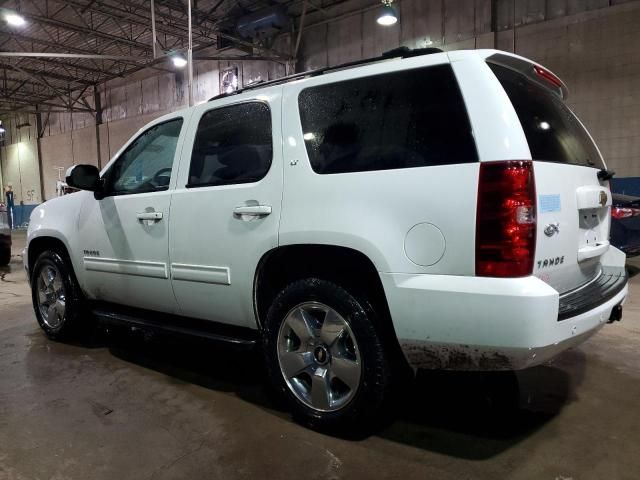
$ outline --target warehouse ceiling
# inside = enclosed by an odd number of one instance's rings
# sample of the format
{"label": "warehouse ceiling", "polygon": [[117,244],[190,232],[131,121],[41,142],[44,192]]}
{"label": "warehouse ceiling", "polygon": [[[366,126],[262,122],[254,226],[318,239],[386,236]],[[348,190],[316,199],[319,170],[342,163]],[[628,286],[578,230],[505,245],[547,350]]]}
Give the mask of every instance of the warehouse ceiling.
{"label": "warehouse ceiling", "polygon": [[[86,98],[94,86],[116,77],[123,77],[145,67],[168,70],[172,68],[166,56],[172,53],[186,53],[188,42],[188,27],[187,4],[185,0],[155,0],[156,53],[158,58],[154,58],[150,0],[10,0],[2,4],[0,14],[16,12],[27,22],[19,28],[0,21],[0,112],[33,112],[36,106],[42,111],[91,111],[95,108]],[[223,0],[192,0],[193,49],[195,59],[198,52],[208,48],[225,46],[240,50],[250,58],[272,58],[283,62],[289,59],[287,54],[269,49],[268,42],[239,38],[233,27],[237,18],[262,9],[277,6],[283,6],[294,21],[300,13],[302,0],[247,0],[243,1]],[[319,4],[337,4],[341,1],[308,2],[320,10]]]}

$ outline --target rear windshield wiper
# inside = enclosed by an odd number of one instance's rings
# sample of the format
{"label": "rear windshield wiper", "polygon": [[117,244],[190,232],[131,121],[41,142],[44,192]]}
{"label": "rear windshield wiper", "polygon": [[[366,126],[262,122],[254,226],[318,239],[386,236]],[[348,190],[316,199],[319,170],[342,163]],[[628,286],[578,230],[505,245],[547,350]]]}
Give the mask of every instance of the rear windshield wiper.
{"label": "rear windshield wiper", "polygon": [[615,172],[604,168],[598,172],[597,176],[600,181],[606,181],[611,179],[615,174]]}

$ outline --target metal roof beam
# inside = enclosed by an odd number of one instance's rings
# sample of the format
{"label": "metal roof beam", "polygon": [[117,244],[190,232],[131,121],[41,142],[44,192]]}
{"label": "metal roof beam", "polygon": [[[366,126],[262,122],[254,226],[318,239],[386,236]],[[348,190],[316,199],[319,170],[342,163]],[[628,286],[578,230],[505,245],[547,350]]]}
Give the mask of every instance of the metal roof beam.
{"label": "metal roof beam", "polygon": [[118,61],[138,62],[145,62],[149,60],[154,60],[151,58],[133,56],[123,56],[113,55],[91,54],[62,53],[50,52],[5,52],[0,52],[0,57],[24,57],[49,58],[87,59],[108,60]]}
{"label": "metal roof beam", "polygon": [[205,61],[209,60],[216,61],[269,61],[279,63],[281,63],[283,59],[279,57],[270,57],[250,55],[194,55],[192,60],[201,61]]}
{"label": "metal roof beam", "polygon": [[0,31],[0,35],[4,35],[28,42],[34,43],[54,48],[58,48],[62,47],[72,52],[83,54],[91,54],[95,52],[88,50],[82,49],[63,43],[57,43],[40,38],[33,37],[20,34],[13,32],[8,32]]}
{"label": "metal roof beam", "polygon": [[[104,55],[96,54],[76,54],[48,52],[0,52],[0,57],[26,57],[41,58],[88,59],[141,62],[146,62],[146,59],[138,57],[130,56]],[[250,60],[267,61],[278,61],[283,59],[275,56],[270,57],[250,55],[195,55],[193,60],[239,60],[246,61]],[[77,65],[69,64],[70,67],[75,67]],[[158,59],[168,58],[166,55]]]}
{"label": "metal roof beam", "polygon": [[[64,102],[66,97],[65,93],[49,83],[48,81],[41,77],[36,74],[33,74],[28,72],[22,68],[15,65],[9,64],[9,67],[31,78],[35,81],[39,82],[46,86],[56,93],[59,98]],[[71,107],[71,105],[69,102],[68,106]]]}
{"label": "metal roof beam", "polygon": [[49,113],[73,113],[67,110],[38,110],[20,109],[0,108],[0,113],[11,114],[28,114]]}
{"label": "metal roof beam", "polygon": [[58,54],[51,54],[31,52],[0,52],[0,57],[38,58],[38,60],[66,69],[74,69],[102,76],[112,75],[111,71],[88,67],[74,63],[70,63],[55,61],[56,58],[81,59],[94,59],[95,56],[79,54],[69,54],[74,56],[61,56]]}
{"label": "metal roof beam", "polygon": [[[112,5],[108,5],[98,1],[93,1],[89,6],[85,6],[88,10],[113,19],[123,20],[146,28],[150,28],[150,18],[137,13],[133,13],[118,7]],[[156,27],[159,32],[169,35],[179,37],[186,37],[187,31],[181,28],[160,23],[156,23]],[[72,0],[67,0],[67,4],[81,7],[83,3]]]}
{"label": "metal roof beam", "polygon": [[146,52],[151,50],[151,46],[119,36],[110,34],[78,25],[72,24],[48,17],[45,17],[25,12],[21,12],[21,15],[35,23],[50,25],[67,30],[86,34],[90,36],[102,38],[108,40],[139,49]]}
{"label": "metal roof beam", "polygon": [[[289,58],[290,55],[263,46],[259,46],[229,34],[222,32],[215,27],[215,22],[206,18],[207,13],[198,10],[193,13],[194,17],[195,23],[201,26],[205,22],[212,23],[211,32],[213,35],[221,37],[243,46],[254,49],[262,50],[263,51],[282,58]],[[174,16],[158,9],[155,16],[160,17],[167,18],[174,22],[179,21],[185,26],[185,37],[186,35],[186,19],[178,19]],[[181,10],[177,7],[175,2],[159,1],[157,5],[176,10]],[[131,5],[135,8],[140,8],[140,5]]]}
{"label": "metal roof beam", "polygon": [[36,70],[30,68],[20,67],[8,63],[0,64],[0,68],[11,68],[31,78],[38,83],[44,83],[46,86],[55,90],[55,87],[52,86],[40,77],[45,76],[49,78],[63,81],[70,84],[75,83],[82,85],[93,85],[95,82],[85,80],[66,76],[51,72]]}
{"label": "metal roof beam", "polygon": [[45,101],[30,101],[21,99],[17,99],[4,97],[0,97],[0,98],[8,100],[6,103],[15,103],[26,106],[33,106],[38,105],[50,107],[55,108],[59,108],[66,109],[67,112],[88,113],[93,113],[93,110],[85,108],[71,107],[70,109],[65,105],[52,103]]}
{"label": "metal roof beam", "polygon": [[[18,78],[8,77],[6,79],[7,82],[12,82],[15,84],[20,84],[23,86],[37,86],[42,87],[42,84],[38,82],[37,83],[32,81],[22,79],[24,76],[18,73],[19,77]],[[39,95],[46,96],[42,92],[38,93],[35,89],[33,90],[26,90],[22,89],[15,92],[20,93],[25,91],[28,92],[28,95]],[[9,90],[9,87],[6,89]]]}

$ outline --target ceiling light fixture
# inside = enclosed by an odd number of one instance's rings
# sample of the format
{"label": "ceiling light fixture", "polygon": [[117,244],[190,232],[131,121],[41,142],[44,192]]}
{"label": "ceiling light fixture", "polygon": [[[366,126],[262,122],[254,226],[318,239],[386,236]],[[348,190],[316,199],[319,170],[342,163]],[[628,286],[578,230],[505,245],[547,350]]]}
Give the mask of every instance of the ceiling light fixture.
{"label": "ceiling light fixture", "polygon": [[377,19],[377,23],[383,26],[390,26],[396,24],[398,20],[398,16],[395,8],[391,4],[393,0],[382,0],[383,6],[378,15]]}
{"label": "ceiling light fixture", "polygon": [[9,25],[17,27],[23,26],[26,24],[26,20],[21,16],[16,13],[9,13],[5,14],[5,20]]}
{"label": "ceiling light fixture", "polygon": [[172,57],[172,61],[175,67],[180,68],[184,68],[187,64],[187,60],[182,57],[183,56],[176,55]]}

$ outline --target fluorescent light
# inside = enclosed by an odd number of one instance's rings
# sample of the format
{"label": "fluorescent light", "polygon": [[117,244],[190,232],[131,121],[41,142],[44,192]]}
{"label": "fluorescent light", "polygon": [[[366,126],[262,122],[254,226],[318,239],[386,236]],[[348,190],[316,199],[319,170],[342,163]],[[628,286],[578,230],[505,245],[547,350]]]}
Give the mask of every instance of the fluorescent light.
{"label": "fluorescent light", "polygon": [[7,13],[9,14],[5,14],[5,19],[6,21],[9,25],[19,27],[25,25],[26,23],[25,19],[21,16],[15,13]]}
{"label": "fluorescent light", "polygon": [[314,133],[304,133],[303,138],[307,141],[313,140],[315,137]]}
{"label": "fluorescent light", "polygon": [[539,124],[540,129],[544,130],[548,130],[551,128],[549,123],[545,121],[541,121]]}
{"label": "fluorescent light", "polygon": [[3,133],[7,132],[6,131],[4,127],[0,126],[0,134]]}
{"label": "fluorescent light", "polygon": [[177,55],[172,57],[172,61],[175,67],[180,68],[184,68],[187,64],[187,60],[180,56]]}
{"label": "fluorescent light", "polygon": [[393,25],[398,22],[398,18],[395,10],[390,4],[385,4],[382,8],[377,18],[377,23],[383,26],[389,26]]}

